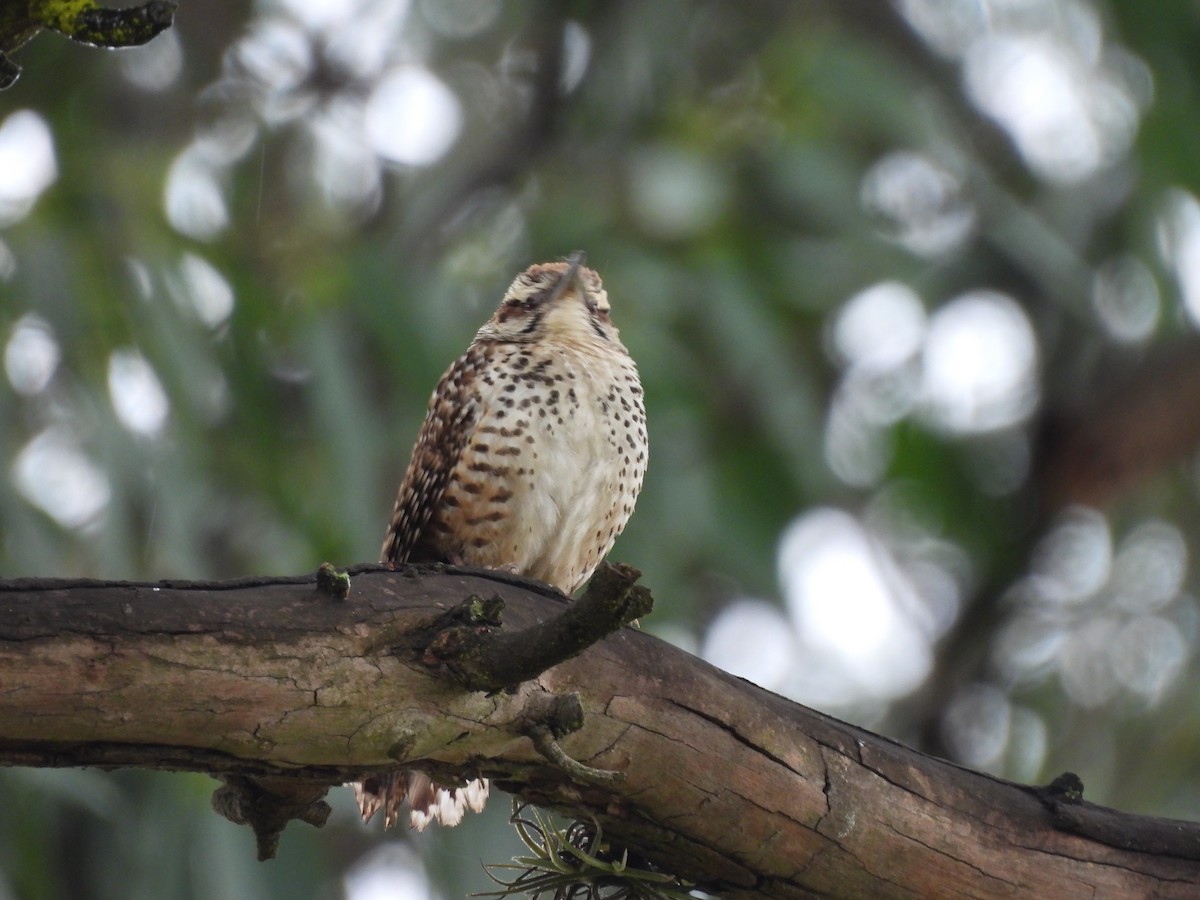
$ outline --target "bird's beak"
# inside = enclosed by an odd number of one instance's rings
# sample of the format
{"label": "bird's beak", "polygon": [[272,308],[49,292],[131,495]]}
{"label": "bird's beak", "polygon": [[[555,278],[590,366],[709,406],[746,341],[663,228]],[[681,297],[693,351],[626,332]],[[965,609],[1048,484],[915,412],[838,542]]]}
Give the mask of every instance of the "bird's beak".
{"label": "bird's beak", "polygon": [[579,280],[581,270],[586,259],[586,253],[580,249],[571,253],[567,260],[568,266],[556,285],[554,290],[548,301],[551,305],[557,301],[566,291],[569,287],[574,286],[578,289],[581,297],[584,295],[583,287]]}

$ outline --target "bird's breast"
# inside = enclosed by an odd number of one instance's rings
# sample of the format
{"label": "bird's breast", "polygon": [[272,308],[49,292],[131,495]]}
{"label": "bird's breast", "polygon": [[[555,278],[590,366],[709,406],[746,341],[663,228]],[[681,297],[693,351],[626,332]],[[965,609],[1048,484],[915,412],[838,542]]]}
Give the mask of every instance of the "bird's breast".
{"label": "bird's breast", "polygon": [[633,362],[623,352],[606,359],[568,350],[516,347],[502,351],[487,376],[478,383],[479,418],[449,483],[435,526],[454,546],[449,555],[460,563],[510,569],[556,585],[569,593],[583,582],[607,553],[629,517],[646,469],[647,443],[641,388]]}

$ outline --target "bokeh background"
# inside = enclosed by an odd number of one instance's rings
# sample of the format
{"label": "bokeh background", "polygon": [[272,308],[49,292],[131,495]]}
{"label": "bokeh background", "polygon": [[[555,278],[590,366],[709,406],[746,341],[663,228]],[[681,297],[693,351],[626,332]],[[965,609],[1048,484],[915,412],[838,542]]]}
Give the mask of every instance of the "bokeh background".
{"label": "bokeh background", "polygon": [[[576,0],[182,0],[175,27],[143,48],[107,53],[43,33],[15,56],[25,73],[0,100],[0,574],[144,579],[289,574],[373,559],[430,390],[523,267],[583,248],[602,275],[647,390],[652,451],[645,493],[613,556],[641,567],[658,603],[645,628],[767,688],[942,756],[1027,783],[1077,771],[1090,798],[1129,810],[1200,819],[1197,565],[1200,525],[1200,8],[1187,0],[826,0]],[[361,827],[343,790],[326,829],[290,826],[277,862],[255,863],[252,837],[209,811],[210,778],[137,772],[0,770],[0,898],[451,898],[490,886],[480,866],[518,853],[503,796],[458,828],[419,835]]]}

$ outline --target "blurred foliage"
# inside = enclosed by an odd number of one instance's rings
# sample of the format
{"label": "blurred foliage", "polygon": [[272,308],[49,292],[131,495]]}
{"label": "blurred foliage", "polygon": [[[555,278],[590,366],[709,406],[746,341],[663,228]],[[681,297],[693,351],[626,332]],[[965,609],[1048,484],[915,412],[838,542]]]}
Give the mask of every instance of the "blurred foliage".
{"label": "blurred foliage", "polygon": [[[766,686],[923,747],[1020,780],[1046,781],[1065,768],[1081,773],[1089,800],[1197,819],[1200,709],[1192,690],[1200,629],[1193,564],[1200,536],[1194,449],[1185,441],[1200,405],[1168,401],[1150,372],[1165,353],[1196,354],[1200,85],[1200,15],[1189,1],[1111,5],[1083,0],[992,0],[986,3],[653,0],[649,3],[263,0],[182,4],[173,27],[145,47],[100,55],[45,36],[16,53],[26,77],[0,97],[0,453],[0,574],[145,578],[291,573],[373,559],[430,390],[521,268],[583,248],[603,279],[647,390],[653,453],[643,497],[613,556],[642,568],[659,604],[647,626],[721,662],[776,647],[784,660]],[[411,840],[440,897],[488,888],[480,863],[506,860],[517,848],[499,809],[437,834],[386,836],[359,828],[344,797],[326,829],[289,828],[276,863],[254,864],[253,838],[210,813],[207,779],[163,774],[0,771],[0,898],[340,896],[343,873]],[[1173,442],[1134,478],[1093,477],[1087,495],[1070,480],[1090,465],[1058,438],[1105,404],[1114,383],[1139,387],[1132,409],[1154,409]],[[839,533],[849,565],[816,584],[815,548]],[[812,598],[851,610],[826,642]],[[726,613],[747,600],[772,629]],[[1113,425],[1114,446],[1144,425],[1137,417]],[[853,605],[881,583],[889,606]]]}

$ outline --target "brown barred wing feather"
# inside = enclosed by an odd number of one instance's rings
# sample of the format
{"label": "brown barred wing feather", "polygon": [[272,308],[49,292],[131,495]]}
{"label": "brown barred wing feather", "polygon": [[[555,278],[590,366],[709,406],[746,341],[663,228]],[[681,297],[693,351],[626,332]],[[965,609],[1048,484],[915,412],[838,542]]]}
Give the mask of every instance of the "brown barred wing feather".
{"label": "brown barred wing feather", "polygon": [[445,549],[430,528],[431,522],[441,504],[451,476],[469,441],[479,418],[480,400],[476,386],[478,374],[490,355],[486,346],[474,343],[443,375],[434,391],[407,470],[396,499],[389,527],[381,552],[381,561],[392,565],[408,562],[448,562]]}

